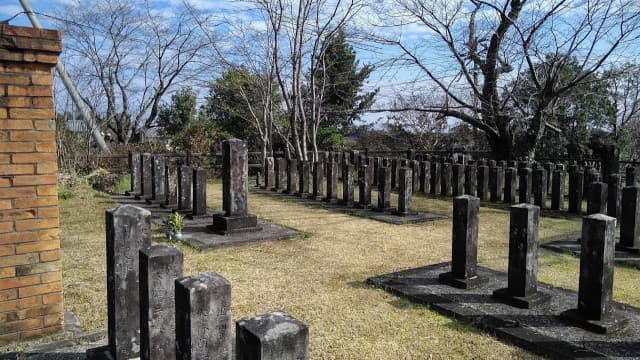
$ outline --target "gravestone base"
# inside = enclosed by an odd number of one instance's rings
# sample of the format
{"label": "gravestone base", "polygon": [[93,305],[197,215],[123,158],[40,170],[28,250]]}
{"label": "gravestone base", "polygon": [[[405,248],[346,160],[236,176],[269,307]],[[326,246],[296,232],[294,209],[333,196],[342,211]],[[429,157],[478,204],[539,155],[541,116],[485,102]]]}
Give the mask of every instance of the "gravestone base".
{"label": "gravestone base", "polygon": [[86,359],[89,360],[116,360],[112,355],[109,349],[109,345],[105,345],[99,347],[87,349],[86,354]]}
{"label": "gravestone base", "polygon": [[[569,254],[580,257],[581,248],[581,235],[577,232],[576,234],[563,236],[554,238],[553,240],[540,245],[540,247],[556,252]],[[614,257],[614,263],[633,267],[640,269],[640,251],[635,251],[631,249],[622,248],[617,245],[616,246]]]}
{"label": "gravestone base", "polygon": [[141,194],[140,192],[126,191],[124,192],[125,196],[129,196],[134,197],[140,196]]}
{"label": "gravestone base", "polygon": [[355,202],[353,201],[349,201],[339,200],[338,204],[342,206],[349,207],[354,207]]}
{"label": "gravestone base", "polygon": [[146,204],[151,205],[158,205],[160,206],[165,203],[165,200],[157,200],[150,198],[146,198],[148,199],[145,199]]}
{"label": "gravestone base", "polygon": [[198,250],[203,250],[231,246],[238,246],[254,242],[273,241],[291,239],[300,235],[300,232],[286,227],[271,223],[259,221],[254,231],[232,232],[224,234],[218,232],[214,232],[209,228],[212,226],[209,219],[205,220],[197,220],[192,222],[188,222],[187,226],[183,232],[183,242]]}
{"label": "gravestone base", "polygon": [[593,332],[601,334],[609,334],[621,331],[625,329],[629,323],[629,319],[625,317],[620,313],[614,311],[613,313],[601,320],[594,320],[585,318],[578,309],[571,309],[561,313],[559,316],[563,319],[584,329]]}
{"label": "gravestone base", "polygon": [[419,214],[418,212],[414,211],[402,211],[396,210],[392,213],[397,216],[406,217],[415,216]]}
{"label": "gravestone base", "polygon": [[223,214],[216,214],[212,216],[214,224],[207,226],[207,229],[215,233],[223,235],[234,233],[253,232],[262,230],[262,228],[258,226],[257,216],[250,214],[243,216],[226,216]]}
{"label": "gravestone base", "polygon": [[627,252],[625,253],[635,254],[639,254],[640,256],[640,248],[623,246],[618,243],[615,247],[616,251]]}
{"label": "gravestone base", "polygon": [[531,295],[525,296],[515,296],[510,293],[508,288],[503,288],[493,291],[493,297],[507,304],[520,308],[526,309],[530,309],[538,307],[546,303],[550,300],[550,294],[541,291],[537,291]]}
{"label": "gravestone base", "polygon": [[177,208],[178,204],[177,203],[173,204],[169,204],[163,203],[165,204],[161,204],[160,207],[166,209],[173,209]]}
{"label": "gravestone base", "polygon": [[478,287],[487,280],[477,275],[473,277],[465,278],[459,278],[454,276],[452,272],[446,272],[442,273],[438,276],[438,280],[443,284],[449,285],[459,289],[473,289]]}
{"label": "gravestone base", "polygon": [[354,207],[358,209],[372,209],[372,205],[371,204],[367,204],[355,203]]}
{"label": "gravestone base", "polygon": [[384,208],[378,207],[374,207],[370,210],[372,210],[375,212],[387,214],[394,214],[397,212],[397,208],[392,207]]}
{"label": "gravestone base", "polygon": [[487,281],[472,290],[457,289],[440,283],[438,278],[440,274],[450,269],[450,261],[376,276],[367,279],[367,283],[417,304],[427,305],[430,310],[468,324],[488,333],[504,342],[552,359],[585,359],[608,358],[623,359],[640,358],[640,309],[630,305],[612,301],[612,309],[629,321],[624,331],[603,334],[585,330],[559,317],[559,314],[576,306],[578,302],[578,295],[576,291],[555,287],[551,285],[539,282],[537,291],[542,291],[551,295],[549,301],[534,309],[525,309],[514,307],[497,300],[492,296],[495,289],[507,287],[507,273],[482,267],[477,268],[478,275]]}
{"label": "gravestone base", "polygon": [[322,202],[329,204],[338,204],[338,199],[336,198],[328,198],[324,197],[326,198],[322,198]]}
{"label": "gravestone base", "polygon": [[307,199],[317,201],[324,201],[325,197],[320,195],[318,196],[313,196],[311,195],[307,197]]}
{"label": "gravestone base", "polygon": [[297,192],[293,195],[296,197],[303,198],[301,199],[306,199],[311,197],[311,194],[309,193],[303,193]]}
{"label": "gravestone base", "polygon": [[205,212],[205,214],[199,215],[193,215],[192,211],[190,210],[185,214],[185,218],[190,220],[194,220],[209,219],[213,216],[220,213],[218,212],[220,211],[215,211],[211,209],[207,208]]}

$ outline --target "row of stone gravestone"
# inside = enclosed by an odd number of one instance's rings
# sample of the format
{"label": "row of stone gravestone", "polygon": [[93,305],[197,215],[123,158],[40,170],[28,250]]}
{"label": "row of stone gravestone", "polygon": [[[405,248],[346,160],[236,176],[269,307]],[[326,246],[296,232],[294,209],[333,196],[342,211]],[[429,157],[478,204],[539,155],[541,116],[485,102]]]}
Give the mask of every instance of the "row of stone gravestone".
{"label": "row of stone gravestone", "polygon": [[[231,359],[234,351],[232,343],[231,286],[229,281],[217,273],[205,273],[183,277],[183,254],[178,248],[165,245],[151,245],[151,212],[128,204],[106,211],[108,328],[108,345],[87,350],[87,359],[128,359],[138,357],[142,359]],[[236,321],[235,350],[235,359],[279,359],[308,359],[309,330],[305,324],[282,311]]]}
{"label": "row of stone gravestone", "polygon": [[212,217],[212,223],[208,228],[212,231],[223,235],[233,233],[260,230],[256,216],[248,213],[248,153],[246,143],[238,139],[229,139],[222,142],[223,213],[213,213],[207,208],[206,199],[207,171],[203,168],[192,168],[188,166],[177,166],[162,156],[154,156],[147,154],[130,153],[131,190],[128,194],[144,200],[150,204],[158,204],[164,207],[187,214],[187,218],[194,219]]}
{"label": "row of stone gravestone", "polygon": [[[323,198],[323,178],[326,178],[326,199],[335,199],[338,179],[342,178],[344,186],[342,202],[349,206],[352,202],[352,181],[357,178],[364,206],[369,206],[370,186],[389,185],[391,189],[405,190],[405,193],[416,191],[445,196],[474,195],[484,201],[512,203],[532,203],[544,209],[550,194],[550,210],[564,210],[565,198],[568,194],[568,212],[581,214],[584,198],[590,200],[602,194],[597,191],[591,191],[594,182],[599,182],[599,173],[593,168],[581,169],[574,165],[568,166],[569,175],[568,192],[565,190],[567,174],[563,164],[494,161],[472,160],[461,158],[428,157],[428,161],[367,157],[354,151],[350,153],[336,153],[322,152],[319,161],[313,162],[269,157],[264,161],[263,180],[259,176],[256,185],[302,196],[309,196],[316,199]],[[606,195],[608,206],[605,213],[619,218],[622,188],[621,176],[614,174],[609,176]],[[635,168],[629,166],[626,170],[626,182],[628,186],[636,185]],[[389,182],[380,182],[380,169],[387,167],[390,172]],[[411,174],[401,174],[401,169],[411,169]],[[342,170],[339,174],[335,168],[342,166]],[[309,182],[310,174],[312,178],[311,189]]]}
{"label": "row of stone gravestone", "polygon": [[[594,214],[583,217],[580,264],[578,303],[576,308],[560,312],[558,316],[587,330],[600,333],[607,333],[623,329],[629,321],[612,307],[616,219],[603,214]],[[497,289],[493,292],[493,297],[510,305],[522,308],[534,308],[550,301],[550,294],[538,290],[537,276],[539,239],[538,231],[540,207],[529,204],[511,205],[510,214],[508,275],[507,288]],[[469,289],[479,286],[485,279],[479,276],[477,270],[477,257],[479,214],[479,198],[467,195],[454,198],[451,271],[440,274],[440,282],[462,289]],[[636,251],[640,244],[636,243]]]}

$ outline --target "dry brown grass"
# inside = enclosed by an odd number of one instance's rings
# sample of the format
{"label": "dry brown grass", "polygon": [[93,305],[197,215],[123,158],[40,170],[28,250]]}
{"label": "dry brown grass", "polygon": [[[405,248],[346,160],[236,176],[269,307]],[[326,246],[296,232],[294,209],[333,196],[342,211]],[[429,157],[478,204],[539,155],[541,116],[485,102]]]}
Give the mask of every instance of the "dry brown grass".
{"label": "dry brown grass", "polygon": [[[233,312],[235,319],[276,310],[285,310],[310,325],[312,359],[479,359],[536,358],[531,354],[501,342],[470,327],[377,289],[364,285],[365,279],[370,276],[450,260],[451,220],[445,220],[424,224],[397,226],[308,207],[294,201],[283,201],[264,195],[251,194],[250,211],[263,218],[303,231],[304,235],[296,239],[200,252],[184,246],[186,273],[190,274],[207,271],[216,271],[230,279],[233,285]],[[76,313],[88,331],[104,330],[106,326],[104,239],[104,209],[114,204],[87,191],[85,199],[78,198],[62,201],[62,214],[66,308]],[[482,265],[502,270],[507,270],[508,212],[499,209],[481,208],[479,238],[479,260]],[[542,250],[540,254],[540,280],[559,286],[577,289],[578,259]],[[637,283],[638,270],[616,266],[615,299],[640,306],[640,294]],[[546,238],[579,230],[580,221],[542,218],[540,238]],[[451,201],[415,196],[414,208],[447,214],[451,213]],[[221,184],[209,184],[209,206],[221,208]]]}

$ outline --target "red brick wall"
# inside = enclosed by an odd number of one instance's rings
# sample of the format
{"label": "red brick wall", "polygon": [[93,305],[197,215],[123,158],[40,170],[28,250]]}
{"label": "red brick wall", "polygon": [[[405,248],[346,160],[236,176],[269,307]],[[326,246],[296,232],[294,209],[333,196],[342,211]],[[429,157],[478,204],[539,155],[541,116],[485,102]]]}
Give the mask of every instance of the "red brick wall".
{"label": "red brick wall", "polygon": [[3,23],[0,27],[0,345],[62,331],[63,325],[63,295],[58,202],[57,195],[57,164],[52,86],[52,72],[61,49],[61,33],[57,31],[12,26]]}

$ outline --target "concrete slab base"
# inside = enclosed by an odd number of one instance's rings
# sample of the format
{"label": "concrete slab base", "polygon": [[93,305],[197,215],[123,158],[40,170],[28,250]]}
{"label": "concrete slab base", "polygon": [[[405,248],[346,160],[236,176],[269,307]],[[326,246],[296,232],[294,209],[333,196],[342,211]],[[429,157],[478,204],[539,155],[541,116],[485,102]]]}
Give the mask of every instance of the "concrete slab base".
{"label": "concrete slab base", "polygon": [[494,335],[503,341],[516,345],[537,354],[557,359],[614,358],[640,358],[640,309],[621,303],[612,303],[615,313],[628,320],[626,327],[610,334],[603,334],[586,330],[562,318],[560,314],[577,306],[577,292],[555,287],[543,283],[539,283],[539,290],[549,295],[549,301],[533,309],[524,309],[511,306],[493,298],[493,290],[507,287],[507,274],[478,266],[478,275],[487,280],[475,289],[469,290],[460,289],[440,283],[438,276],[451,270],[448,262],[372,277],[366,281],[370,284],[382,288],[391,293],[405,297],[414,302],[428,305],[431,309],[443,314],[472,324],[478,328]]}
{"label": "concrete slab base", "polygon": [[[561,253],[567,253],[579,257],[581,251],[580,234],[576,234],[574,235],[564,236],[540,245],[542,248]],[[617,264],[634,267],[640,269],[640,253],[636,251],[623,249],[617,246],[614,257],[615,264]]]}

